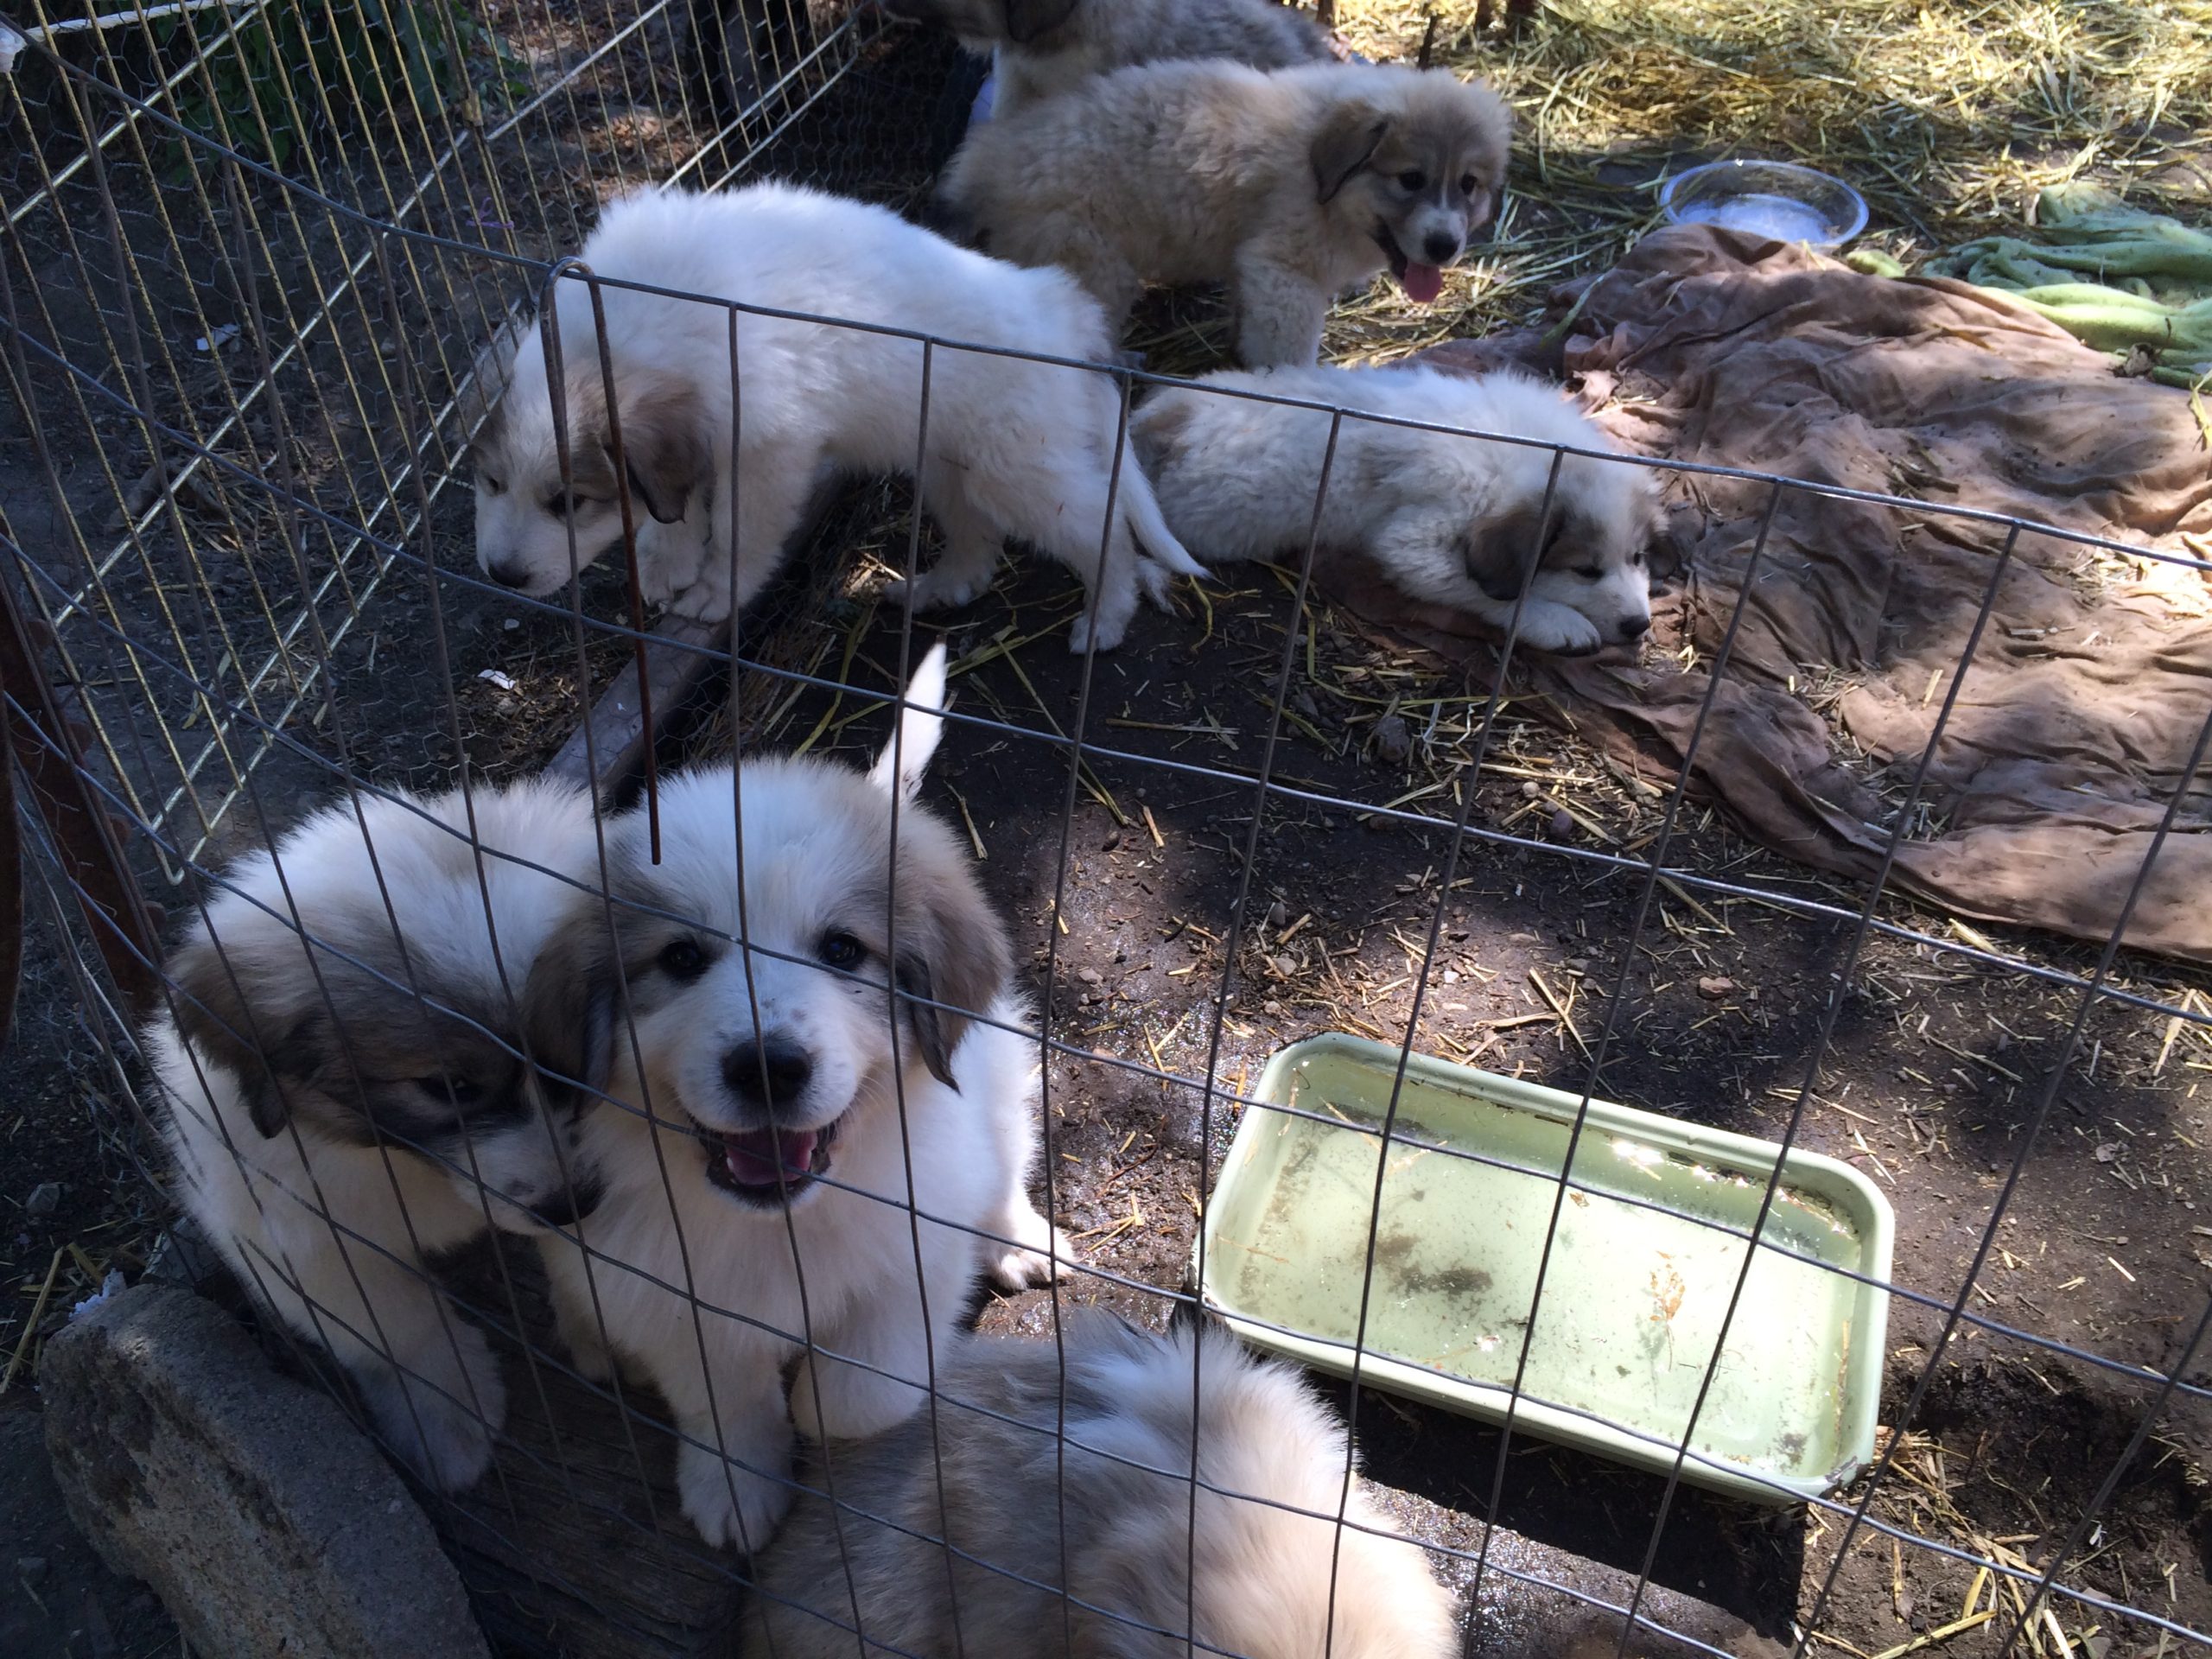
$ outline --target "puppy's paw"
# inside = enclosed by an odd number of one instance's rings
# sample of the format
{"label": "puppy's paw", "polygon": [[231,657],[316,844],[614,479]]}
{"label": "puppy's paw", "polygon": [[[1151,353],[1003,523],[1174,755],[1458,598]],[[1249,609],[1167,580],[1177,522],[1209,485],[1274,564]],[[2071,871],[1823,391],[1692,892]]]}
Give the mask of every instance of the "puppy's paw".
{"label": "puppy's paw", "polygon": [[1524,607],[1519,634],[1520,644],[1529,649],[1555,654],[1584,654],[1599,650],[1605,642],[1598,628],[1588,618],[1567,607],[1554,603],[1532,601]]}
{"label": "puppy's paw", "polygon": [[1144,599],[1159,610],[1173,613],[1174,607],[1170,598],[1176,574],[1149,556],[1140,556],[1135,564],[1135,581]]}
{"label": "puppy's paw", "polygon": [[495,1361],[481,1333],[471,1327],[455,1326],[454,1332],[467,1370],[465,1376],[453,1363],[450,1355],[410,1362],[413,1376],[389,1365],[358,1378],[364,1402],[388,1448],[425,1484],[440,1491],[461,1491],[474,1484],[488,1471],[493,1457],[493,1436],[505,1420],[505,1390]]}
{"label": "puppy's paw", "polygon": [[1086,613],[1077,618],[1070,631],[1070,652],[1079,656],[1094,648],[1102,652],[1116,649],[1122,644],[1126,630],[1126,621],[1122,620],[1109,621],[1101,619],[1094,630],[1092,616]]}
{"label": "puppy's paw", "polygon": [[1079,1261],[1071,1242],[1061,1229],[1051,1230],[1051,1249],[1015,1248],[986,1257],[985,1278],[993,1288],[1009,1294],[1048,1285],[1057,1275],[1058,1265]]}
{"label": "puppy's paw", "polygon": [[563,1343],[568,1351],[571,1368],[586,1382],[603,1386],[613,1381],[618,1363],[615,1352],[601,1337],[595,1318],[588,1308],[575,1315],[563,1306],[557,1310],[556,1325]]}
{"label": "puppy's paw", "polygon": [[803,1437],[817,1443],[825,1439],[855,1439],[880,1433],[912,1416],[925,1402],[926,1392],[922,1388],[811,1351],[804,1356],[793,1376],[790,1397],[792,1419]]}
{"label": "puppy's paw", "polygon": [[683,1512],[709,1546],[756,1552],[765,1546],[791,1505],[794,1492],[784,1478],[791,1471],[788,1447],[779,1455],[772,1473],[758,1473],[687,1441],[678,1448],[677,1485]]}
{"label": "puppy's paw", "polygon": [[954,577],[941,565],[910,581],[897,578],[886,584],[883,593],[885,601],[893,607],[911,608],[917,613],[963,606],[979,596],[988,585],[988,575],[975,579]]}
{"label": "puppy's paw", "polygon": [[731,607],[728,583],[725,572],[720,578],[703,578],[671,594],[665,601],[668,613],[683,620],[710,626],[728,620]]}

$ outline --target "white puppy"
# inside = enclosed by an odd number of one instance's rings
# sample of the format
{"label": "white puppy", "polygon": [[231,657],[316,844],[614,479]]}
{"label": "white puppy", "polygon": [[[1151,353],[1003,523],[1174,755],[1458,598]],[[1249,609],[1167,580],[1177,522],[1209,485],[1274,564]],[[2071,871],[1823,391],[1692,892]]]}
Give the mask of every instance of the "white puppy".
{"label": "white puppy", "polygon": [[1440,70],[1327,63],[1267,73],[1229,62],[1181,60],[1121,69],[973,130],[947,170],[939,197],[947,221],[995,253],[1026,264],[1065,266],[1103,303],[1117,333],[1145,283],[1227,283],[1235,306],[1237,354],[1248,367],[1313,363],[1332,297],[1388,268],[1417,302],[1438,298],[1444,268],[1461,255],[1471,231],[1491,218],[1504,182],[1510,117],[1491,89]]}
{"label": "white puppy", "polygon": [[1132,431],[1176,531],[1210,559],[1228,561],[1304,555],[1333,419],[1328,412],[1219,395],[1215,390],[1243,391],[1538,441],[1522,446],[1344,418],[1323,504],[1319,543],[1367,553],[1405,594],[1507,626],[1525,584],[1518,639],[1534,650],[1580,653],[1640,639],[1650,623],[1646,550],[1656,507],[1646,467],[1564,454],[1553,482],[1554,443],[1604,453],[1614,448],[1603,432],[1552,388],[1510,372],[1465,378],[1419,366],[1361,370],[1314,368],[1219,373],[1153,395],[1133,420]]}
{"label": "white puppy", "polygon": [[[839,1516],[823,1497],[809,1497],[758,1567],[746,1659],[838,1659],[855,1652],[854,1602],[868,1652],[1183,1659],[1186,1627],[1203,1651],[1277,1659],[1450,1659],[1460,1651],[1449,1596],[1349,1473],[1344,1429],[1289,1367],[1258,1360],[1218,1329],[1154,1337],[1098,1313],[1077,1313],[1066,1325],[1065,1450],[1060,1445],[1061,1376],[1053,1344],[1019,1338],[965,1338],[941,1362],[936,1426],[916,1420],[871,1442],[827,1447]],[[1199,1484],[1192,1550],[1191,1465],[1195,1438]]]}
{"label": "white puppy", "polygon": [[527,1235],[572,1223],[595,1203],[599,1185],[576,1147],[575,1104],[566,1090],[554,1105],[522,1055],[518,1011],[531,963],[592,861],[591,802],[580,791],[534,784],[431,798],[369,798],[327,809],[237,867],[168,965],[175,1016],[156,1019],[145,1035],[182,1203],[252,1294],[296,1332],[327,1347],[346,1368],[389,1445],[434,1487],[460,1489],[484,1472],[505,1402],[498,1367],[482,1335],[443,1304],[423,1263],[493,1226]]}
{"label": "white puppy", "polygon": [[[1165,526],[1146,480],[1126,461],[1113,478],[1121,399],[1109,375],[851,328],[731,311],[728,307],[613,287],[601,290],[613,389],[612,415],[589,293],[581,282],[562,282],[556,299],[567,467],[537,323],[522,338],[506,395],[474,441],[477,560],[492,578],[534,596],[550,594],[633,530],[645,597],[709,623],[743,607],[779,569],[817,481],[826,473],[919,472],[920,499],[944,536],[944,554],[909,590],[916,609],[964,603],[988,588],[1006,537],[1020,537],[1073,569],[1088,585],[1091,606],[1071,635],[1076,650],[1118,645],[1142,590],[1159,600],[1173,571],[1203,575]],[[1064,272],[1022,270],[965,250],[881,208],[779,184],[723,194],[638,194],[609,206],[580,256],[597,275],[758,306],[926,334],[938,340],[1102,363],[1116,350],[1099,307]]]}
{"label": "white puppy", "polygon": [[[1037,1134],[1034,1040],[1016,1033],[1031,1015],[1008,984],[1009,946],[952,832],[911,798],[938,734],[942,649],[919,675],[898,739],[871,776],[815,759],[768,759],[682,775],[660,789],[661,861],[650,863],[642,814],[618,822],[607,837],[613,931],[596,902],[580,906],[561,945],[541,958],[531,990],[532,1041],[571,1045],[566,1074],[613,1097],[587,1124],[587,1146],[607,1180],[607,1198],[582,1235],[592,1257],[556,1242],[545,1252],[564,1337],[588,1373],[625,1356],[658,1387],[683,1436],[677,1475],[684,1510],[710,1543],[759,1548],[789,1503],[792,1417],[806,1433],[868,1434],[898,1422],[922,1403],[931,1347],[947,1339],[982,1272],[1014,1287],[1047,1276],[1056,1240],[1026,1195]],[[787,1411],[781,1372],[803,1351]]]}
{"label": "white puppy", "polygon": [[1171,60],[1224,59],[1268,70],[1332,59],[1327,34],[1311,16],[1274,0],[880,0],[886,11],[953,33],[969,52],[994,58],[993,118],[1001,118],[1037,100],[1070,89],[1095,75],[1126,66]]}

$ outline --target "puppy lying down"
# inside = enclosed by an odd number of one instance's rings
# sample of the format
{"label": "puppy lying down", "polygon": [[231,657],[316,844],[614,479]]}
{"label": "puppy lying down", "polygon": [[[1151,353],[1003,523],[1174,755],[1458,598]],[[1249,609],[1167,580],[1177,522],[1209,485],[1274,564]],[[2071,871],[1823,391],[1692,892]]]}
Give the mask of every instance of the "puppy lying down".
{"label": "puppy lying down", "polygon": [[[968,1335],[939,1349],[935,1440],[925,1415],[868,1442],[832,1442],[826,1452],[842,1516],[820,1497],[805,1499],[757,1567],[746,1659],[844,1659],[858,1652],[1059,1659],[1093,1656],[1183,1659],[1186,1626],[1205,1651],[1281,1659],[1444,1659],[1460,1651],[1450,1596],[1431,1577],[1424,1557],[1352,1484],[1344,1429],[1288,1367],[1255,1358],[1220,1330],[1152,1336],[1097,1312],[1077,1311],[1066,1325],[1065,1452],[1058,1450],[1059,1367],[1052,1343]],[[1191,1523],[1193,1363],[1198,1365],[1197,1527],[1193,1576]],[[823,1486],[820,1453],[805,1478]],[[855,1601],[865,1650],[852,1633]]]}
{"label": "puppy lying down", "polygon": [[1313,18],[1275,0],[880,0],[884,10],[953,33],[970,53],[993,57],[996,85],[992,114],[1001,118],[1036,101],[1079,86],[1090,77],[1129,65],[1174,60],[1225,59],[1267,70],[1331,60],[1327,35]]}
{"label": "puppy lying down", "polygon": [[1581,653],[1639,639],[1650,624],[1646,548],[1656,507],[1649,470],[1637,464],[1554,451],[1554,443],[1606,454],[1611,440],[1553,388],[1510,372],[1467,378],[1417,366],[1359,370],[1323,367],[1219,373],[1153,395],[1133,418],[1132,436],[1172,526],[1200,557],[1220,561],[1304,556],[1333,418],[1328,411],[1220,395],[1236,391],[1533,440],[1522,445],[1383,424],[1347,414],[1339,430],[1319,525],[1319,544],[1365,552],[1405,594],[1508,628],[1523,586],[1517,637],[1529,649]]}
{"label": "puppy lying down", "polygon": [[1491,89],[1440,70],[1323,63],[1267,73],[1228,62],[1159,62],[1117,71],[973,130],[947,171],[938,200],[946,220],[1000,257],[1029,266],[1064,266],[1102,302],[1117,337],[1144,284],[1228,283],[1235,307],[1236,352],[1247,366],[1313,363],[1331,300],[1388,268],[1415,302],[1433,302],[1472,230],[1492,217],[1503,184],[1510,116]]}

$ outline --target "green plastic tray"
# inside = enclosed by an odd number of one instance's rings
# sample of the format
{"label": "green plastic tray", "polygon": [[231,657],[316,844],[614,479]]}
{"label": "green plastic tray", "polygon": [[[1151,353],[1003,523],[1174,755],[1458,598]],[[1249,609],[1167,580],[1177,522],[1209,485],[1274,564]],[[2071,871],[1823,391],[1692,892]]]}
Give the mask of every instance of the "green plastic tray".
{"label": "green plastic tray", "polygon": [[[1609,1103],[1592,1101],[1560,1217],[1515,1423],[1533,1433],[1651,1471],[1672,1468],[1732,1293],[1778,1147]],[[1491,1421],[1504,1417],[1578,1098],[1568,1093],[1416,1055],[1407,1066],[1376,1224],[1362,1380]],[[1789,1503],[1822,1494],[1851,1479],[1872,1459],[1895,1218],[1888,1202],[1860,1172],[1819,1154],[1792,1151],[1714,1381],[1683,1459],[1683,1478],[1760,1503]],[[1381,1136],[1399,1049],[1332,1033],[1286,1047],[1272,1058],[1238,1127],[1206,1212],[1201,1294],[1248,1340],[1341,1375],[1351,1370]]]}

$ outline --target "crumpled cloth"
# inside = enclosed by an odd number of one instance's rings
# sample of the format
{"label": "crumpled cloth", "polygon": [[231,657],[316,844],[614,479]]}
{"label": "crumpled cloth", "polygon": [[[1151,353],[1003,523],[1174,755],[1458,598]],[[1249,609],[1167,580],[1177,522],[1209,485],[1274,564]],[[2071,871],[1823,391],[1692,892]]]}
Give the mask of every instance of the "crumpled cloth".
{"label": "crumpled cloth", "polygon": [[[1774,487],[1760,480],[1669,474],[1665,493],[1681,585],[1655,605],[1654,639],[1643,659],[1515,658],[1514,684],[1584,735],[1667,782],[1683,765],[1716,652],[1740,598],[1746,609],[1692,767],[1692,784],[1754,839],[1806,865],[1863,881],[1872,876],[1993,582],[1992,611],[1926,778],[1925,815],[1901,843],[1891,884],[1953,914],[2101,941],[2111,929],[2212,707],[2212,581],[2195,566],[2108,558],[2048,533],[2022,532],[1999,573],[2008,525],[1939,515],[1938,504],[2018,516],[2199,560],[2212,553],[2212,457],[2184,393],[2111,372],[2110,360],[2010,297],[1956,281],[1868,277],[1800,248],[1707,226],[1678,226],[1649,235],[1586,292],[1558,363],[1623,446],[1648,454],[1914,498],[1902,510],[1783,490],[1754,575],[1751,553]],[[2212,962],[2212,765],[2195,777],[2124,937],[2142,950]],[[1355,557],[1332,551],[1319,572],[1327,591],[1354,613],[1465,663],[1495,664],[1478,624],[1398,598]],[[1457,342],[1425,354],[1432,365],[1477,371],[1535,359],[1544,336],[1533,329],[1510,340]]]}
{"label": "crumpled cloth", "polygon": [[1923,275],[1949,276],[2015,293],[2022,302],[2093,346],[2125,354],[2140,347],[2151,359],[2151,373],[2170,385],[2194,385],[2212,372],[2212,233],[2125,204],[2102,188],[2078,182],[2046,188],[2038,197],[2034,234],[1981,238],[1925,263]]}

